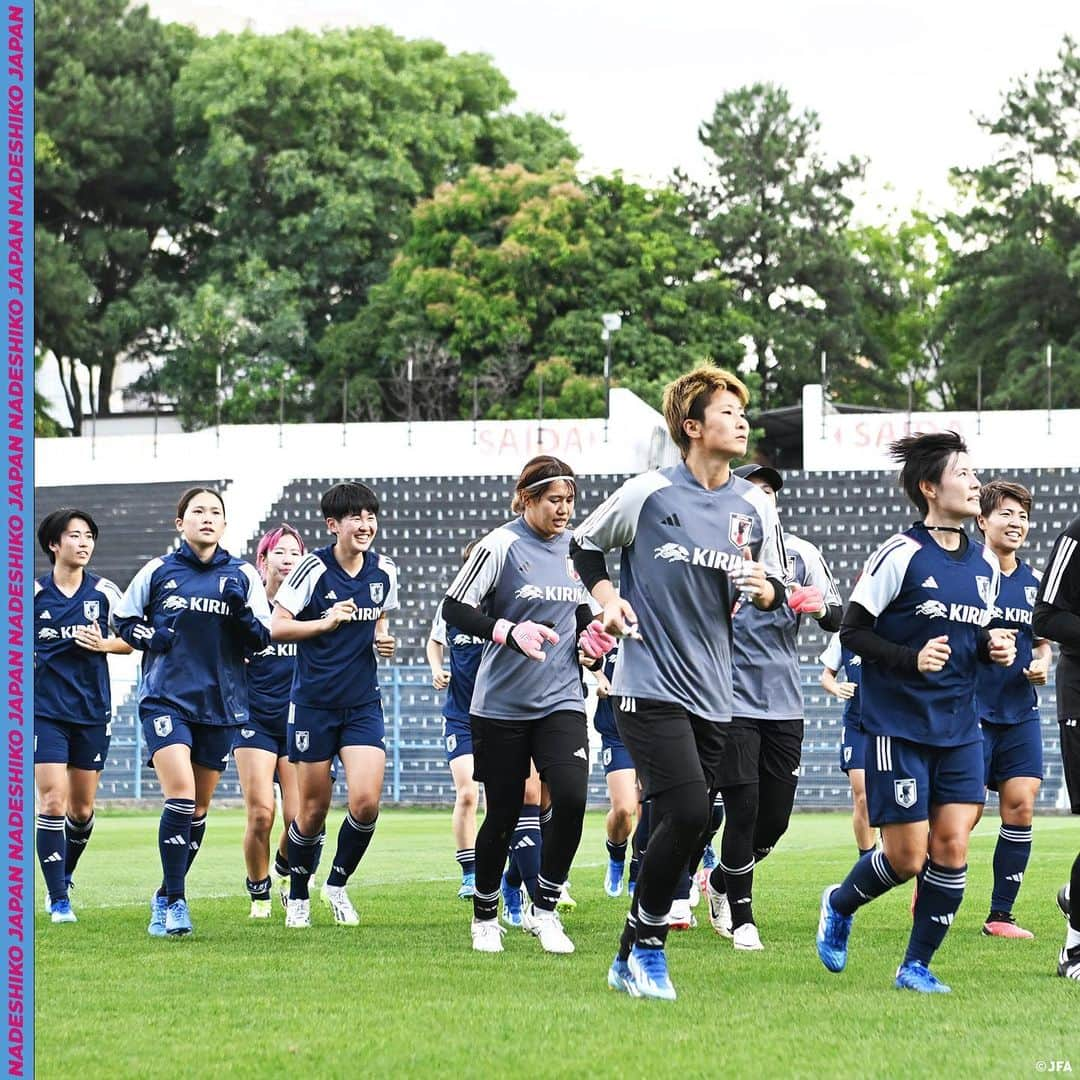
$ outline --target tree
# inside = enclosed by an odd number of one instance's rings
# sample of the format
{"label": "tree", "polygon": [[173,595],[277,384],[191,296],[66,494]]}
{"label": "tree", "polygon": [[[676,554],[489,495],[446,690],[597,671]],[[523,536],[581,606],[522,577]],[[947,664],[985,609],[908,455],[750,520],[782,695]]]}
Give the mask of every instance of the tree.
{"label": "tree", "polygon": [[859,275],[844,237],[852,207],[845,187],[863,175],[864,162],[854,157],[828,165],[816,146],[821,123],[813,111],[795,112],[786,91],[772,84],[758,84],[730,92],[717,102],[711,119],[700,127],[699,139],[709,152],[710,179],[702,184],[680,177],[698,233],[714,247],[714,266],[733,281],[736,307],[747,322],[754,368],[761,381],[763,407],[799,404],[803,383],[817,380],[820,352],[827,351],[833,370],[850,370],[858,357],[865,357],[865,337],[858,321]]}
{"label": "tree", "polygon": [[[360,375],[350,356],[341,352],[339,326],[350,322],[365,305],[371,288],[385,278],[392,256],[408,232],[413,204],[478,161],[502,162],[508,153],[545,168],[577,153],[557,123],[535,115],[513,116],[505,111],[515,94],[488,57],[472,54],[451,55],[436,41],[406,41],[378,27],[312,34],[296,30],[278,36],[224,35],[199,43],[175,88],[176,125],[186,148],[179,165],[179,179],[191,228],[177,240],[189,254],[189,290],[176,303],[199,305],[199,290],[208,283],[246,319],[259,304],[247,295],[260,279],[243,269],[255,262],[289,288],[288,307],[304,328],[298,340],[288,335],[284,353],[271,350],[272,336],[263,337],[262,356],[294,369],[304,392],[296,407],[310,409],[313,390],[316,415],[339,417],[343,382]],[[197,352],[213,356],[219,345],[213,333],[205,343],[190,337],[201,325],[197,317],[184,320],[185,345],[168,360],[166,368]],[[361,380],[357,402],[370,402],[370,385]],[[183,385],[182,375],[162,373],[175,385]]]}
{"label": "tree", "polygon": [[978,169],[953,169],[954,181],[970,204],[967,210],[947,215],[946,226],[955,233],[957,250],[945,282],[948,287],[939,326],[943,338],[942,393],[950,407],[972,408],[975,404],[978,369],[982,367],[985,404],[995,408],[1026,407],[1044,401],[1046,372],[1043,360],[1048,345],[1054,354],[1054,404],[1063,407],[1080,407],[1080,208],[1075,197],[1080,174],[1080,57],[1074,40],[1066,36],[1058,55],[1059,66],[1016,81],[1003,97],[1000,117],[980,119],[980,126],[996,139],[999,149],[992,162]]}
{"label": "tree", "polygon": [[[557,408],[583,409],[590,415],[602,415],[605,348],[600,335],[602,313],[619,311],[625,320],[612,348],[617,379],[657,403],[663,382],[707,354],[730,364],[740,357],[742,325],[731,313],[728,285],[708,270],[709,248],[691,234],[679,196],[669,188],[651,192],[618,176],[579,183],[568,165],[536,174],[516,165],[499,169],[479,167],[415,207],[407,238],[385,283],[371,290],[371,303],[341,332],[336,346],[386,378],[412,340],[433,339],[460,360],[463,389],[478,378],[482,391],[481,410],[491,416],[535,415],[540,372],[531,373],[536,364],[545,364],[545,393]],[[464,415],[471,406],[471,394],[454,404],[447,401],[447,416]],[[388,415],[400,415],[388,400]]]}
{"label": "tree", "polygon": [[77,435],[85,408],[76,369],[79,364],[100,367],[100,411],[107,412],[117,356],[138,351],[145,345],[144,331],[156,318],[155,289],[139,289],[140,284],[174,276],[177,259],[159,238],[177,227],[178,201],[174,175],[177,146],[172,120],[171,91],[195,37],[188,28],[158,23],[143,6],[129,9],[126,0],[35,0],[35,84],[35,349],[56,355]]}

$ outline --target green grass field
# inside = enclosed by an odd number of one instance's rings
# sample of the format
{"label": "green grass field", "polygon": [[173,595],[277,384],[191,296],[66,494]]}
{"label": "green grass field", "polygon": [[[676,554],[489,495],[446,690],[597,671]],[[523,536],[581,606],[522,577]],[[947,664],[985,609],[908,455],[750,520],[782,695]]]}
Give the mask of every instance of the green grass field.
{"label": "green grass field", "polygon": [[605,979],[626,905],[602,894],[603,816],[591,812],[571,880],[578,908],[564,920],[578,950],[572,957],[547,956],[532,937],[508,930],[502,956],[475,955],[469,945],[470,906],[458,900],[448,811],[387,811],[350,892],[362,915],[360,928],[336,928],[323,907],[313,902],[313,929],[286,933],[279,908],[271,924],[249,922],[240,851],[242,811],[213,811],[205,844],[187,884],[197,933],[186,940],[158,940],[146,936],[147,899],[158,878],[157,813],[104,812],[76,877],[78,925],[53,926],[39,914],[36,959],[36,1068],[43,1077],[489,1076],[536,1071],[545,1076],[1022,1076],[1041,1071],[1038,1063],[1067,1060],[1080,1073],[1080,987],[1053,974],[1065,927],[1053,900],[1080,842],[1076,820],[1052,817],[1036,823],[1036,849],[1016,911],[1035,941],[988,940],[978,932],[987,907],[996,821],[986,820],[973,841],[967,898],[934,967],[954,993],[929,998],[892,989],[892,975],[906,944],[910,890],[906,886],[858,913],[847,972],[832,976],[819,965],[813,942],[820,890],[847,872],[855,847],[844,815],[796,815],[788,835],[758,873],[755,906],[766,952],[740,955],[710,930],[703,907],[697,910],[703,925],[669,939],[669,962],[680,1000],[672,1004],[632,1000],[606,990]]}

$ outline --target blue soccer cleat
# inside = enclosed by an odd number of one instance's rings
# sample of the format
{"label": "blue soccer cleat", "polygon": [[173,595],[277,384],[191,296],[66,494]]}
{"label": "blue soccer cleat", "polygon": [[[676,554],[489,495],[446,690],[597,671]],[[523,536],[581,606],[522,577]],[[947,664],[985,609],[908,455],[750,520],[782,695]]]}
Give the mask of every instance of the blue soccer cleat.
{"label": "blue soccer cleat", "polygon": [[638,996],[627,961],[620,960],[617,955],[612,963],[607,975],[607,986],[613,991],[626,993],[632,996]]}
{"label": "blue soccer cleat", "polygon": [[519,887],[512,887],[508,884],[504,875],[501,882],[501,889],[503,900],[502,920],[508,926],[514,928],[521,928],[523,909],[521,891]]}
{"label": "blue soccer cleat", "polygon": [[824,966],[831,972],[841,972],[846,965],[848,939],[852,928],[853,916],[842,916],[833,909],[830,901],[833,893],[839,886],[833,885],[826,888],[822,894],[819,923],[816,938],[817,952]]}
{"label": "blue soccer cleat", "polygon": [[73,923],[77,922],[77,918],[71,906],[70,900],[66,897],[52,903],[50,911],[51,919],[52,923]]}
{"label": "blue soccer cleat", "polygon": [[715,867],[717,863],[717,857],[711,843],[705,847],[702,858],[702,865],[704,870],[710,873]]}
{"label": "blue soccer cleat", "polygon": [[168,905],[166,912],[165,925],[166,934],[170,936],[184,936],[193,933],[193,926],[187,904],[185,899],[179,899]]}
{"label": "blue soccer cleat", "polygon": [[464,900],[471,899],[475,892],[475,873],[467,873],[463,875],[461,885],[457,894],[458,899]]}
{"label": "blue soccer cleat", "polygon": [[936,978],[927,966],[918,961],[906,961],[896,970],[895,988],[911,990],[923,993],[951,993],[951,988]]}
{"label": "blue soccer cleat", "polygon": [[147,931],[150,936],[161,937],[166,936],[166,923],[167,899],[155,892],[151,900],[151,916]]}
{"label": "blue soccer cleat", "polygon": [[[676,999],[676,992],[668,974],[665,952],[661,949],[645,949],[634,946],[629,957],[628,966],[636,996],[672,1001]],[[633,992],[628,986],[628,992]]]}
{"label": "blue soccer cleat", "polygon": [[606,895],[613,898],[620,896],[623,890],[623,876],[626,862],[617,862],[613,860],[609,860],[605,877],[604,887]]}

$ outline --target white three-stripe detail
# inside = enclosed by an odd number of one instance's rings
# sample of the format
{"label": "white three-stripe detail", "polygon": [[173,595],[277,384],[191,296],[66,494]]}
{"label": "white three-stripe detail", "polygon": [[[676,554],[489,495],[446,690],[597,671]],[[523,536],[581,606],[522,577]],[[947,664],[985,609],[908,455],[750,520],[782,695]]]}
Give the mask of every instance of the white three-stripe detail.
{"label": "white three-stripe detail", "polygon": [[1063,536],[1058,550],[1047,576],[1047,580],[1043,598],[1046,603],[1054,604],[1058,590],[1066,568],[1077,547],[1077,541],[1070,536]]}

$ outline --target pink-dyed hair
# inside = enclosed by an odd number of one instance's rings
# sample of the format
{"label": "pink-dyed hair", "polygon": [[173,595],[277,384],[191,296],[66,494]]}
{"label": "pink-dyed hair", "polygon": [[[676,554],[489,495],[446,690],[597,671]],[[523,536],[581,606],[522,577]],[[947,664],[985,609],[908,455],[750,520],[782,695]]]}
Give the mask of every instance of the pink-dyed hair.
{"label": "pink-dyed hair", "polygon": [[267,553],[277,545],[283,535],[289,535],[296,539],[302,556],[306,551],[306,547],[302,538],[298,531],[286,522],[266,532],[261,538],[257,546],[255,564],[257,570],[265,584],[266,579]]}

